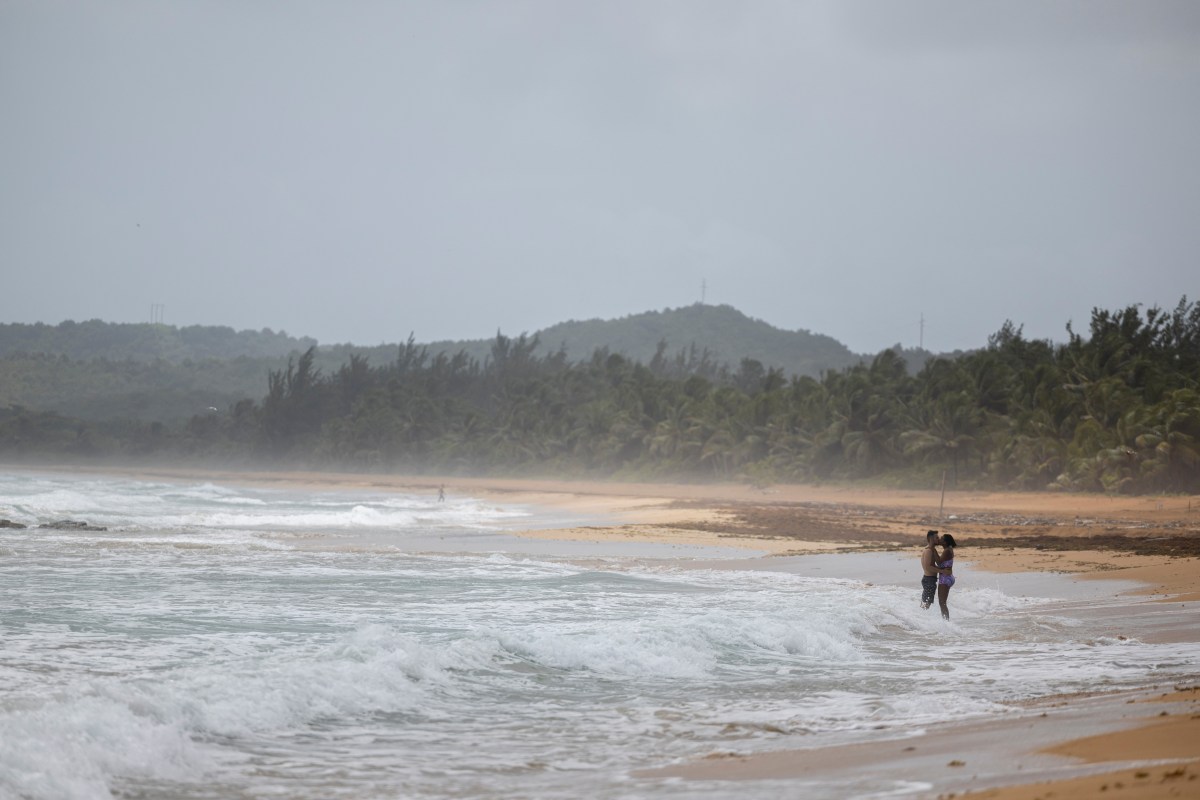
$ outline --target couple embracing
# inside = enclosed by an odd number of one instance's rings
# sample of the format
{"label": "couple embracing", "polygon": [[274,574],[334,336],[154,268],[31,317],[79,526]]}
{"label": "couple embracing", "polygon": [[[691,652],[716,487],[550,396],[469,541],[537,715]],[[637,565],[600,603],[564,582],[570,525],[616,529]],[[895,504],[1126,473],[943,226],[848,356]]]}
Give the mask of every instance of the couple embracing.
{"label": "couple embracing", "polygon": [[[943,619],[950,619],[947,603],[949,591],[954,584],[953,565],[955,542],[950,534],[939,535],[938,531],[930,530],[927,533],[927,544],[922,553],[921,562],[923,572],[922,585],[922,608],[928,609],[932,604],[936,591]],[[943,549],[938,551],[939,544]]]}

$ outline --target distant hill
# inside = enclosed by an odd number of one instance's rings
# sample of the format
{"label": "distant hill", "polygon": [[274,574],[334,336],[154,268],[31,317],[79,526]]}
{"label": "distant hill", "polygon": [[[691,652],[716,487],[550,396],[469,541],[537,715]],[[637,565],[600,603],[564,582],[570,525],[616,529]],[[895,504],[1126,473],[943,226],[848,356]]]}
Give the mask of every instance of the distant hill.
{"label": "distant hill", "polygon": [[[666,342],[666,356],[673,357],[682,350],[707,351],[712,362],[736,369],[743,358],[755,359],[767,367],[781,368],[787,375],[817,376],[823,371],[840,369],[858,363],[862,358],[831,337],[802,330],[791,331],[780,329],[746,315],[731,306],[694,304],[686,307],[641,313],[612,320],[567,321],[536,332],[540,342],[539,351],[543,353],[564,349],[570,360],[586,359],[600,347],[646,364],[654,357],[660,342]],[[479,358],[486,357],[492,340],[456,341],[435,342],[428,345],[431,353],[464,351]]]}
{"label": "distant hill", "polygon": [[[285,368],[288,361],[316,344],[316,340],[266,329],[253,331],[211,326],[177,327],[145,323],[110,323],[94,320],[56,324],[0,324],[0,407],[14,405],[92,420],[126,418],[171,423],[182,421],[210,407],[226,408],[243,399],[260,400],[266,394],[268,371]],[[824,370],[838,370],[857,363],[861,358],[835,339],[804,330],[786,331],[752,318],[727,305],[698,305],[643,313],[612,320],[567,321],[536,332],[541,355],[564,349],[570,361],[589,359],[598,348],[649,364],[663,343],[665,358],[672,362],[681,357],[692,370],[700,360],[713,372],[727,366],[732,374],[746,357],[791,375],[817,376]],[[326,374],[334,372],[353,355],[364,356],[375,366],[395,360],[400,343],[367,347],[345,344],[319,346],[314,365]],[[430,355],[465,353],[483,362],[490,354],[494,339],[434,342],[427,345]]]}
{"label": "distant hill", "polygon": [[83,322],[66,321],[57,325],[35,324],[0,324],[0,358],[20,354],[63,355],[72,360],[94,359],[152,361],[160,359],[176,363],[186,360],[252,358],[285,358],[292,352],[303,352],[318,342],[306,337],[297,338],[268,329],[236,331],[232,328],[219,326],[198,326],[178,327],[148,323],[109,323],[94,319]]}
{"label": "distant hill", "polygon": [[212,407],[223,409],[243,399],[259,400],[266,394],[268,371],[285,367],[289,357],[316,345],[316,340],[272,331],[236,331],[229,327],[207,326],[178,327],[148,323],[113,323],[91,320],[83,322],[67,321],[57,325],[35,324],[0,324],[0,407],[19,406],[91,420],[127,418],[176,424]]}
{"label": "distant hill", "polygon": [[[816,376],[823,370],[840,369],[858,362],[861,357],[833,338],[805,330],[787,331],[746,315],[729,305],[695,305],[647,312],[610,320],[566,321],[536,332],[542,354],[564,348],[570,360],[588,359],[599,348],[643,362],[652,360],[661,341],[666,344],[669,358],[694,347],[699,354],[707,351],[710,361],[736,369],[743,358],[751,358],[790,374]],[[58,325],[34,324],[0,324],[0,358],[30,355],[64,356],[73,361],[95,360],[151,362],[161,360],[176,364],[206,360],[262,359],[274,365],[317,344],[316,339],[268,330],[255,331],[216,326],[178,327],[146,323],[113,323],[93,320],[82,322],[67,321]],[[364,355],[375,365],[394,358],[400,343],[365,347],[351,344],[319,345],[317,365],[323,369],[335,369],[353,354]],[[489,355],[493,339],[442,341],[425,344],[431,354],[465,352],[481,361]]]}

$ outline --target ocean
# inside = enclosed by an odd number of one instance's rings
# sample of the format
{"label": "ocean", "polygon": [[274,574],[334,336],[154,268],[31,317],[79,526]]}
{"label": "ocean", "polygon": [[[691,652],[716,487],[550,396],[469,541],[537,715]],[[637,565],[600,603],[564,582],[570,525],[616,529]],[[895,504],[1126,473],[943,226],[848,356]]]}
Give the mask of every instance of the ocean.
{"label": "ocean", "polygon": [[[759,569],[713,569],[703,565],[731,553],[645,545],[561,544],[512,536],[513,530],[590,522],[562,512],[455,495],[440,504],[434,496],[143,480],[53,473],[0,472],[0,516],[32,526],[0,532],[0,798],[493,798],[780,798],[778,785],[644,778],[636,772],[722,752],[745,752],[913,737],[942,721],[1013,715],[1022,700],[1048,694],[1138,686],[1193,672],[1200,653],[1194,643],[1150,643],[1110,634],[1103,620],[1069,615],[1070,598],[1028,595],[960,568],[950,624],[919,608],[916,579],[891,583]],[[886,796],[921,790],[910,782],[873,775],[856,782],[808,787],[804,797]],[[84,520],[107,531],[53,530],[31,527],[58,519]]]}

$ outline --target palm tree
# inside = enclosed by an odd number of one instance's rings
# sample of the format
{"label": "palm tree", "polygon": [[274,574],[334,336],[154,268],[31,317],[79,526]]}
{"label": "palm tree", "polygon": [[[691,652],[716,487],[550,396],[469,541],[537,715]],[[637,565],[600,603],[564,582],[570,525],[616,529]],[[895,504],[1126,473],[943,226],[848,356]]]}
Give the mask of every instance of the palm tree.
{"label": "palm tree", "polygon": [[1136,437],[1135,443],[1145,455],[1143,474],[1149,487],[1180,491],[1193,491],[1200,487],[1200,392],[1190,389],[1178,389],[1168,395],[1164,400],[1148,410],[1146,417],[1146,430]]}
{"label": "palm tree", "polygon": [[933,406],[926,418],[914,420],[915,425],[899,436],[905,453],[918,456],[941,456],[950,462],[954,485],[957,485],[959,463],[966,457],[974,444],[982,421],[982,413],[964,392],[943,395]]}

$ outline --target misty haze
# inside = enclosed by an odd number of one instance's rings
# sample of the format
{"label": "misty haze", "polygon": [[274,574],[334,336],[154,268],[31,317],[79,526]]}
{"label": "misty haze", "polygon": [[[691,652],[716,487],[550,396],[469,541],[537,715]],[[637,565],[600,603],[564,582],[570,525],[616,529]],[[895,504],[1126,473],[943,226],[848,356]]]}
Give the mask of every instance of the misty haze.
{"label": "misty haze", "polygon": [[1130,787],[1145,797],[1183,795],[1200,769],[1200,605],[1200,225],[1200,5],[1166,0],[697,2],[111,2],[13,0],[0,6],[0,266],[0,798],[764,798],[1093,796]]}

